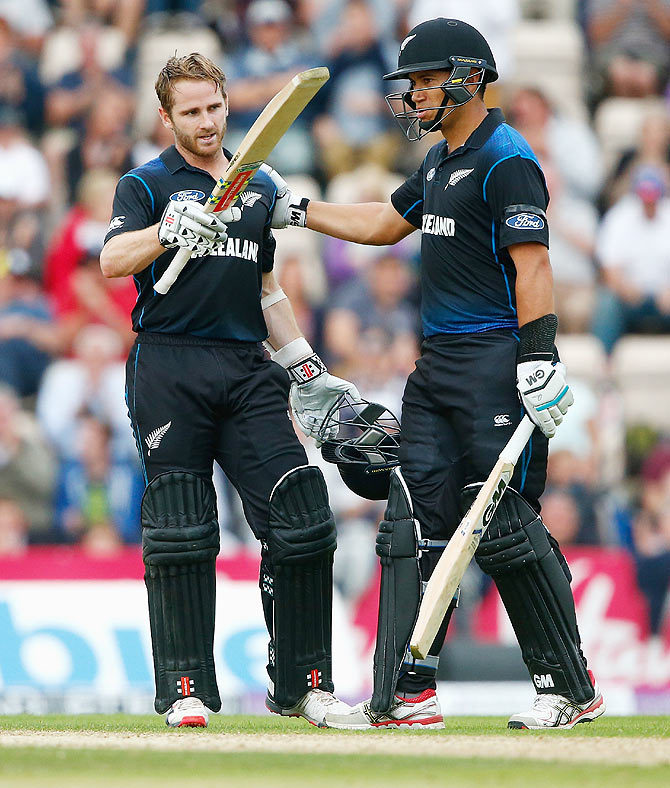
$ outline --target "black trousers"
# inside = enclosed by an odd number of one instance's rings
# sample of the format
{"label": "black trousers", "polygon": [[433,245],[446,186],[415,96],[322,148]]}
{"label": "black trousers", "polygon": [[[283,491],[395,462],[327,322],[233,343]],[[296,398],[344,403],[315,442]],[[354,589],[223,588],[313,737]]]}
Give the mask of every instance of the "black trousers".
{"label": "black trousers", "polygon": [[273,487],[284,474],[296,467],[307,464],[306,454],[294,431],[288,412],[289,377],[282,367],[265,359],[261,346],[253,343],[201,339],[196,337],[145,333],[139,335],[129,355],[126,367],[126,401],[147,485],[156,475],[175,470],[188,471],[210,480],[215,460],[240,494],[246,518],[257,538],[263,539],[267,533],[268,503]]}
{"label": "black trousers", "polygon": [[[495,330],[483,333],[459,335],[441,335],[425,340],[415,371],[409,376],[403,398],[400,463],[424,538],[445,539],[452,535],[461,517],[459,499],[462,488],[469,483],[482,482],[487,478],[504,446],[524,414],[516,390],[516,356],[518,343],[512,331]],[[547,439],[536,429],[518,463],[511,484],[539,512],[539,499],[546,481]]]}

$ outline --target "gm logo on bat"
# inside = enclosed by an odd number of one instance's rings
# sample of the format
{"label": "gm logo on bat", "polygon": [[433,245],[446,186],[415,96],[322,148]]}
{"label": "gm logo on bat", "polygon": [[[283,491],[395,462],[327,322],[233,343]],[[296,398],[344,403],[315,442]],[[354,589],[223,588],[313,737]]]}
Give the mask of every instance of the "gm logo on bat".
{"label": "gm logo on bat", "polygon": [[510,227],[516,229],[540,230],[544,228],[545,224],[543,219],[539,215],[528,213],[520,213],[508,218],[505,223]]}

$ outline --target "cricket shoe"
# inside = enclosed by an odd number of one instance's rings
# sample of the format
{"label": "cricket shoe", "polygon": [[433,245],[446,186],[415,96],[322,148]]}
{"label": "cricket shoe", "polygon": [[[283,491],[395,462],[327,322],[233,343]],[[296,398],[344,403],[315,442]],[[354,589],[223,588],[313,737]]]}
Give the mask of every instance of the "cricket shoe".
{"label": "cricket shoe", "polygon": [[594,686],[595,694],[593,699],[581,705],[563,696],[552,694],[537,694],[530,710],[513,715],[508,722],[508,728],[515,729],[545,730],[558,729],[571,729],[579,723],[590,722],[603,714],[607,709],[601,691],[590,673]]}
{"label": "cricket shoe", "polygon": [[371,711],[369,700],[358,704],[347,713],[343,714],[334,710],[327,713],[325,719],[325,726],[338,729],[357,730],[373,728],[381,728],[392,729],[405,726],[420,729],[444,729],[444,722],[439,702],[435,690],[426,688],[419,696],[412,698],[404,698],[396,695],[389,711],[385,713]]}
{"label": "cricket shoe", "polygon": [[207,727],[209,718],[209,712],[200,699],[196,697],[187,697],[174,702],[168,711],[166,717],[166,725],[173,728],[184,727]]}
{"label": "cricket shoe", "polygon": [[319,727],[326,727],[324,719],[328,711],[342,715],[352,710],[350,706],[339,699],[332,693],[316,688],[309,690],[293,707],[285,708],[278,705],[271,696],[269,692],[266,697],[266,707],[272,712],[282,716],[295,717],[304,717],[308,722]]}

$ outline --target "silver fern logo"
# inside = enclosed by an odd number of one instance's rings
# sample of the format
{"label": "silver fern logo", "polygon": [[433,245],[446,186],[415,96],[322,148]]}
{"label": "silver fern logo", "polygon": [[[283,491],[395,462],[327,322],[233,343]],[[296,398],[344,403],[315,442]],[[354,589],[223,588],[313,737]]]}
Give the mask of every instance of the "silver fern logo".
{"label": "silver fern logo", "polygon": [[453,186],[473,172],[474,168],[468,169],[460,169],[455,171],[451,174],[448,182],[445,187],[445,191],[449,186]]}
{"label": "silver fern logo", "polygon": [[171,425],[171,421],[164,425],[154,430],[144,439],[148,449],[147,455],[150,456],[152,450],[158,448],[164,436],[170,427]]}
{"label": "silver fern logo", "polygon": [[242,204],[242,208],[248,207],[252,207],[261,196],[261,194],[254,192],[246,191],[239,195],[239,199]]}

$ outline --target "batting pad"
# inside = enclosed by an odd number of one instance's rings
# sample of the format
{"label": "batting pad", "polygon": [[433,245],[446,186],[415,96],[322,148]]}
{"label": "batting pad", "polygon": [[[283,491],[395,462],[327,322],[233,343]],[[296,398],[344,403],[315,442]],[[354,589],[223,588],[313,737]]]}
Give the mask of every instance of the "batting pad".
{"label": "batting pad", "polygon": [[219,711],[221,704],[215,674],[213,650],[216,582],[215,577],[215,560],[219,550],[219,529],[214,490],[212,482],[187,472],[169,472],[156,477],[146,489],[142,502],[143,557],[145,565],[145,583],[147,588],[156,686],[155,710],[162,714],[178,699],[189,696],[199,697],[210,710]]}
{"label": "batting pad", "polygon": [[273,685],[272,697],[276,705],[282,708],[291,708],[311,689],[318,688],[332,692],[332,575],[333,556],[336,546],[336,530],[322,473],[316,466],[304,466],[292,470],[281,479],[272,492],[269,514],[269,533],[262,566],[261,583],[265,605],[272,599],[272,616],[266,609],[266,619],[272,626],[268,668]]}
{"label": "batting pad", "polygon": [[[508,488],[475,555],[478,564],[495,582],[519,642],[523,658],[537,692],[561,695],[580,703],[590,700],[594,692],[580,644],[569,570],[556,541],[549,534],[539,514],[513,488]],[[475,487],[475,495],[479,485],[470,485],[464,493]]]}

